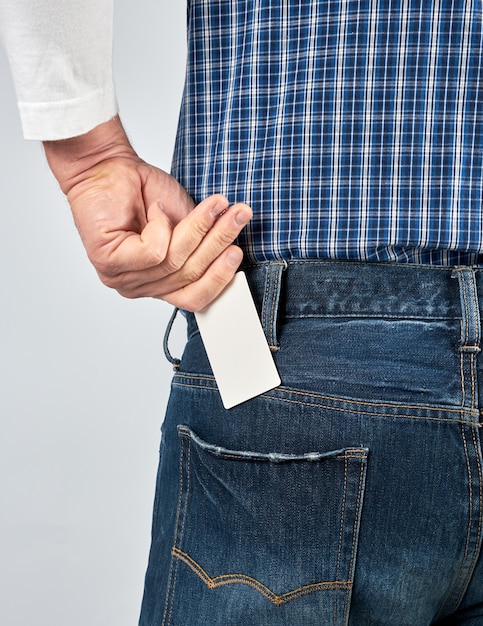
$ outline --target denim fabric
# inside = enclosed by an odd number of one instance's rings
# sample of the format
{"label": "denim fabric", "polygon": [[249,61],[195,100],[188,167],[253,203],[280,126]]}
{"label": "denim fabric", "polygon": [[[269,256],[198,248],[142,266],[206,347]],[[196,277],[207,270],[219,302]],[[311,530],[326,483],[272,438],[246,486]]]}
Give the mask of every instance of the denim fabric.
{"label": "denim fabric", "polygon": [[228,411],[223,408],[193,316],[188,314],[188,342],[174,379],[162,436],[151,549],[140,626],[310,626],[339,625],[364,626],[483,625],[482,492],[483,486],[479,407],[482,401],[480,342],[481,334],[480,311],[483,283],[479,268],[304,261],[248,267],[247,274],[283,384],[278,388]]}

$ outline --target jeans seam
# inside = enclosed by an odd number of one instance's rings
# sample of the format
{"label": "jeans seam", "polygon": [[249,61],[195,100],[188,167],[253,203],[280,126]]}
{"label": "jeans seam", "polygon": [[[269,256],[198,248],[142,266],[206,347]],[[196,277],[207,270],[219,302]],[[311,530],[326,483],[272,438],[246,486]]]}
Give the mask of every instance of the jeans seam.
{"label": "jeans seam", "polygon": [[476,402],[476,391],[475,368],[475,354],[471,352],[470,357],[470,361],[471,383],[471,395],[472,393],[471,402],[471,408],[475,410]]}
{"label": "jeans seam", "polygon": [[[346,402],[353,404],[365,406],[380,407],[388,407],[412,409],[420,409],[421,406],[405,404],[395,404],[371,402],[362,400],[349,400]],[[345,402],[344,398],[338,398],[334,396],[328,396],[321,394],[314,394],[310,392],[299,391],[290,389],[289,392],[296,394],[304,395],[308,397],[319,398],[330,400],[331,399]],[[456,408],[452,409],[441,407],[424,406],[424,409],[438,411],[464,413],[466,410]],[[283,391],[280,388],[279,391]]]}
{"label": "jeans seam", "polygon": [[[404,419],[404,418],[428,421],[446,422],[457,423],[467,425],[468,421],[462,419],[449,419],[441,417],[418,416],[408,414],[398,415],[390,413],[371,412],[342,407],[335,407],[318,403],[312,403],[286,398],[274,397],[263,393],[260,397],[275,401],[279,401],[294,404],[310,407],[314,407],[348,413],[354,413],[358,415],[367,415],[377,417],[390,417]],[[215,387],[211,388],[204,386],[176,382],[176,386],[212,391],[218,391]],[[455,409],[441,409],[429,407],[422,407],[427,410],[454,412],[461,414],[466,413],[466,411]],[[395,405],[394,409],[407,408],[413,408],[417,409],[421,407],[399,405]]]}
{"label": "jeans seam", "polygon": [[[361,504],[362,487],[364,475],[364,458],[360,465],[358,491],[354,520],[354,524],[352,536],[351,556],[349,566],[349,579],[353,584],[353,578],[354,574],[353,570],[356,553],[356,543],[358,536],[358,531],[357,527],[359,523],[359,519]],[[347,622],[347,613],[349,606],[351,595],[351,591],[348,587],[347,591],[344,612],[344,622]]]}
{"label": "jeans seam", "polygon": [[[473,556],[471,562],[468,567],[468,573],[466,578],[462,585],[462,588],[459,595],[455,601],[453,610],[456,610],[462,601],[465,594],[479,556],[479,550],[481,538],[483,515],[483,507],[482,503],[483,489],[483,480],[482,469],[478,452],[478,446],[475,433],[475,429],[472,429],[472,436],[474,449],[476,453],[476,459],[478,471],[479,499],[480,507],[479,505],[478,526],[475,541],[475,547]],[[470,515],[467,539],[467,546],[465,552],[465,559],[468,553],[471,527],[471,517]],[[470,499],[472,503],[471,509],[473,509],[472,482],[470,480]],[[468,454],[467,459],[468,472],[470,477],[472,476]],[[467,453],[467,447],[465,443],[465,453]]]}
{"label": "jeans seam", "polygon": [[[347,486],[348,466],[348,459],[347,455],[344,455],[344,480],[343,499],[339,535],[338,558],[336,570],[336,579],[338,579],[340,570],[341,552],[342,548],[343,534],[344,521],[346,504]],[[334,626],[337,624],[337,598],[334,598]],[[345,616],[347,601],[346,597],[344,608],[344,622],[345,620]],[[350,566],[349,571],[350,573]]]}
{"label": "jeans seam", "polygon": [[[353,413],[360,415],[366,415],[383,417],[404,418],[431,421],[445,422],[449,421],[463,424],[467,424],[468,422],[462,419],[450,420],[434,417],[410,415],[406,414],[402,415],[397,415],[389,413],[372,413],[368,411],[363,411],[342,407],[332,407],[327,405],[311,403],[293,400],[286,398],[276,398],[276,400],[289,403],[312,407],[312,406],[331,410],[335,410],[340,412]],[[417,407],[412,407],[396,406],[393,408],[419,408]],[[264,396],[272,399],[271,396]]]}
{"label": "jeans seam", "polygon": [[[371,402],[360,400],[339,398],[335,396],[329,396],[321,394],[316,394],[306,391],[302,391],[289,388],[285,389],[278,387],[277,392],[304,396],[310,398],[340,402],[348,404],[378,408],[409,409],[430,411],[462,415],[472,413],[471,409],[438,407],[426,405],[392,404]],[[269,394],[262,394],[261,397],[277,401],[288,402],[305,406],[314,406],[327,409],[361,414],[378,415],[385,417],[399,417],[390,413],[373,413],[360,411],[349,407],[334,407],[329,405],[312,403],[286,398],[277,397]],[[176,374],[173,381],[173,385],[181,387],[185,387],[206,390],[217,391],[217,387],[209,387],[192,383],[184,383],[175,379],[184,378],[210,382],[215,382],[213,377],[196,376],[180,374]],[[469,422],[463,419],[452,419],[417,416],[407,414],[403,417],[418,419],[427,419],[433,421],[453,421],[457,423],[468,424]]]}
{"label": "jeans seam", "polygon": [[[186,519],[186,515],[183,516],[181,531],[179,531],[179,523],[181,515],[181,510],[183,498],[183,490],[184,486],[183,475],[184,451],[183,445],[181,445],[181,449],[179,467],[179,488],[178,503],[175,527],[175,545],[180,537],[181,541],[184,533],[184,527]],[[171,622],[174,601],[171,600],[171,604],[168,615],[166,614],[170,598],[174,592],[176,586],[178,567],[174,567],[174,559],[171,560],[168,582],[168,587],[166,597],[165,610],[162,624],[168,626]],[[190,479],[190,470],[191,442],[188,437],[187,451],[188,449],[187,464],[186,497],[188,496]]]}
{"label": "jeans seam", "polygon": [[276,330],[276,307],[278,307],[280,297],[279,286],[282,269],[275,272],[275,284],[272,290],[273,294],[269,322],[270,346],[271,349],[279,349],[278,340]]}
{"label": "jeans seam", "polygon": [[[431,265],[419,263],[407,263],[403,264],[399,262],[371,262],[371,265],[379,267],[408,267],[417,268],[434,271],[455,271],[455,267],[452,265]],[[335,264],[340,265],[366,265],[367,261],[352,260],[348,261],[344,260],[327,259],[323,260],[317,259],[294,259],[287,262],[288,266],[295,265],[309,264],[314,265],[318,264],[321,265]],[[273,261],[264,261],[257,263],[248,263],[244,265],[244,269],[267,265]],[[479,268],[475,267],[475,271],[479,271]],[[458,271],[458,267],[456,267],[456,271]]]}
{"label": "jeans seam", "polygon": [[[289,388],[283,389],[280,387],[276,388],[278,392],[291,393],[305,396],[307,397],[346,402],[352,404],[376,407],[388,407],[414,409],[419,409],[423,408],[427,410],[462,414],[468,411],[464,408],[456,408],[435,407],[427,405],[392,404],[386,403],[371,402],[362,400],[352,399],[347,400],[341,397],[324,395],[325,394],[316,394],[311,392]],[[174,378],[194,378],[198,380],[203,380],[209,382],[213,382],[216,380],[211,376],[188,375],[181,373],[177,373]],[[208,388],[204,386],[199,386],[178,382],[174,380],[173,384],[181,386],[185,386],[206,389],[216,390],[216,387]],[[278,399],[264,393],[263,397]]]}
{"label": "jeans seam", "polygon": [[[462,424],[461,428],[461,432],[465,456],[469,486],[469,511],[465,547],[463,557],[457,573],[454,579],[454,584],[459,585],[459,579],[464,568],[468,553],[471,531],[471,520],[473,512],[472,481],[472,475],[464,426]],[[452,597],[453,593],[451,589],[450,590],[444,604],[439,614],[439,616],[449,615],[456,610],[461,600],[462,592],[460,591],[458,595],[452,603]]]}
{"label": "jeans seam", "polygon": [[[266,273],[265,282],[265,286],[263,298],[262,303],[262,315],[261,313],[263,327],[265,325],[266,311],[266,304],[268,299],[269,287],[270,265],[268,265]],[[267,341],[269,344],[271,343],[269,333],[269,328],[263,328],[266,332],[267,336]]]}
{"label": "jeans seam", "polygon": [[[483,472],[480,457],[478,451],[478,442],[476,437],[476,433],[475,429],[472,429],[472,435],[474,448],[476,452],[476,457],[478,470],[479,488],[479,496],[480,510],[478,520],[478,527],[476,547],[480,543],[481,539],[483,520]],[[472,569],[475,564],[478,557],[478,550],[475,550],[475,554],[474,559],[472,565]]]}
{"label": "jeans seam", "polygon": [[[339,532],[338,558],[337,562],[336,571],[336,579],[338,579],[340,570],[341,552],[342,548],[343,532],[343,522],[345,514],[345,510],[347,490],[347,481],[348,463],[348,459],[347,454],[344,454],[344,482],[343,495],[341,515],[341,522]],[[335,613],[335,607],[334,609],[334,615]]]}

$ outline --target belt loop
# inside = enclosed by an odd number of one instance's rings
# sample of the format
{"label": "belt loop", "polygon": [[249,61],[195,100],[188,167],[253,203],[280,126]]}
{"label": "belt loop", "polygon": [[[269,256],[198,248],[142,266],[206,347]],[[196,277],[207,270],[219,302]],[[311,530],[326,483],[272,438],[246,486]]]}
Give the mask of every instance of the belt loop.
{"label": "belt loop", "polygon": [[267,265],[261,315],[261,321],[269,346],[272,351],[276,351],[280,349],[277,335],[277,322],[282,283],[282,273],[287,268],[287,264],[284,260],[279,262],[271,262]]}
{"label": "belt loop", "polygon": [[[460,337],[460,360],[462,391],[462,405],[472,411],[476,409],[478,402],[478,392],[477,388],[478,382],[476,371],[476,358],[480,350],[480,318],[476,283],[475,270],[469,267],[456,267],[455,271],[459,283],[460,299],[462,315]],[[468,419],[474,419],[474,414],[470,413]]]}
{"label": "belt loop", "polygon": [[455,270],[459,284],[462,319],[460,343],[460,349],[469,352],[480,353],[480,337],[481,333],[479,307],[475,274],[475,270],[469,267],[464,266],[455,267]]}
{"label": "belt loop", "polygon": [[165,356],[168,361],[173,365],[173,369],[176,370],[178,369],[181,362],[181,360],[172,356],[170,352],[168,344],[171,331],[179,309],[180,308],[176,307],[173,312],[168,322],[164,336],[163,343],[163,347]]}

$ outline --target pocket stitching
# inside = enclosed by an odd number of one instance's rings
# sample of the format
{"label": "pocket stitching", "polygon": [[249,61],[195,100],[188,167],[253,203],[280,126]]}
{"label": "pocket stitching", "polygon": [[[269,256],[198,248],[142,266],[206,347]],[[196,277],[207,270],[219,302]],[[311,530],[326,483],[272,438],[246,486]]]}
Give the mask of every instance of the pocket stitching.
{"label": "pocket stitching", "polygon": [[188,554],[174,546],[172,549],[172,555],[183,562],[211,589],[230,584],[245,584],[255,589],[264,597],[274,604],[279,606],[299,597],[317,591],[329,589],[349,589],[352,585],[352,581],[337,581],[313,583],[308,585],[303,586],[280,595],[275,594],[272,590],[258,580],[243,574],[224,574],[212,578],[201,565]]}
{"label": "pocket stitching", "polygon": [[[347,486],[348,463],[351,459],[359,461],[360,467],[352,537],[351,552],[349,560],[349,580],[338,580],[339,574],[342,536],[339,541],[338,558],[335,580],[308,584],[282,594],[278,595],[257,579],[243,574],[223,574],[212,578],[196,560],[177,546],[182,544],[187,516],[184,510],[181,528],[179,528],[179,519],[182,514],[183,499],[186,507],[190,488],[191,468],[191,452],[193,440],[198,441],[196,435],[187,426],[178,426],[178,432],[184,443],[181,447],[179,470],[179,494],[175,532],[175,542],[171,551],[170,581],[174,570],[174,579],[172,585],[168,582],[166,609],[176,585],[179,561],[183,561],[208,588],[213,589],[230,584],[245,584],[255,589],[264,597],[275,605],[280,606],[299,597],[318,591],[342,589],[346,589],[346,600],[344,604],[344,619],[346,617],[353,584],[353,567],[357,538],[357,529],[359,522],[361,500],[368,450],[363,448],[348,448],[333,455],[320,454],[319,460],[326,458],[337,460],[344,458],[344,493],[340,535],[344,534],[342,520],[345,514]],[[226,455],[223,448],[208,445],[202,446],[199,440],[200,447],[206,452],[224,458],[240,460],[250,460],[245,456],[233,451]],[[288,454],[286,460],[311,460],[309,454],[290,459]],[[167,622],[162,623],[169,626],[172,616],[173,604],[172,602]],[[182,480],[185,457],[188,466],[186,470],[186,481]],[[270,455],[259,455],[267,458],[257,460],[271,461]]]}

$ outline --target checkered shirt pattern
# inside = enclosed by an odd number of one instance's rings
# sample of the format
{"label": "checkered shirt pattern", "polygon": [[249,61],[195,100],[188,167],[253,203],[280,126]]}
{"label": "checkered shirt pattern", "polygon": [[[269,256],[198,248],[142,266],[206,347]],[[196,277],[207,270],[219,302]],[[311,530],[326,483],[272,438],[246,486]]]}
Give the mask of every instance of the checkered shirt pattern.
{"label": "checkered shirt pattern", "polygon": [[188,65],[172,171],[197,202],[213,193],[225,193],[231,202],[244,201],[252,206],[255,217],[238,240],[250,261],[308,258],[349,259],[437,264],[475,264],[483,261],[482,194],[483,177],[482,94],[483,6],[480,0],[188,0]]}

